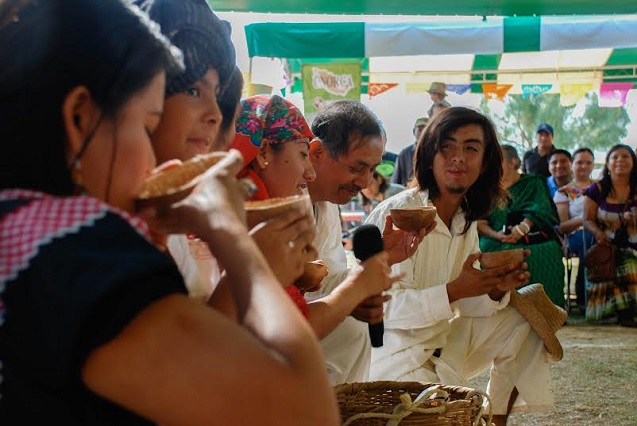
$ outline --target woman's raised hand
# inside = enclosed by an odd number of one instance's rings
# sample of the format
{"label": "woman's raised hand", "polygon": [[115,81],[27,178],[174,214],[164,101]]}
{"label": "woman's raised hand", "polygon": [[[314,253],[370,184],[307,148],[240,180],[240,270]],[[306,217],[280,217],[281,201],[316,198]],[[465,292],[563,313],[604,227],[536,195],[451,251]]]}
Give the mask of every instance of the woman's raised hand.
{"label": "woman's raised hand", "polygon": [[191,195],[184,201],[184,205],[189,205],[205,215],[209,226],[213,229],[224,226],[227,220],[233,221],[237,219],[244,223],[245,218],[244,201],[247,196],[246,190],[243,184],[237,180],[236,176],[243,166],[242,154],[235,150],[230,150],[226,156],[206,172],[202,181]]}
{"label": "woman's raised hand", "polygon": [[256,242],[278,280],[285,286],[290,285],[303,274],[305,263],[314,260],[318,257],[317,251],[311,244],[316,234],[316,227],[313,217],[303,208],[288,211],[272,219],[256,225],[249,233]]}

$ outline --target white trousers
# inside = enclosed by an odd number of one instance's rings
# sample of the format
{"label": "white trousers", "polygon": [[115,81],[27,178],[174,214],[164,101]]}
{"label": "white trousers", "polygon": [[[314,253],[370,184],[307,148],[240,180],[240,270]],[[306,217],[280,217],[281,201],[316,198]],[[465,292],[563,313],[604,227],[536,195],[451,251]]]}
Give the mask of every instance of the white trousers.
{"label": "white trousers", "polygon": [[[440,357],[431,357],[429,361],[394,380],[405,381],[438,382],[446,385],[467,386],[467,380],[480,374],[490,367],[490,380],[486,391],[491,399],[493,414],[505,414],[512,390],[517,387],[519,395],[512,408],[517,411],[540,411],[552,408],[554,404],[547,355],[542,341],[520,314],[513,307],[508,307],[490,317],[458,317],[451,321],[451,329],[446,346],[442,349]],[[400,352],[393,356],[395,362],[400,362]]]}
{"label": "white trousers", "polygon": [[370,343],[367,323],[359,321],[352,317],[347,317],[342,323],[319,343],[325,359],[325,364],[331,384],[335,385],[344,383],[363,382],[368,381],[371,358],[371,343]]}

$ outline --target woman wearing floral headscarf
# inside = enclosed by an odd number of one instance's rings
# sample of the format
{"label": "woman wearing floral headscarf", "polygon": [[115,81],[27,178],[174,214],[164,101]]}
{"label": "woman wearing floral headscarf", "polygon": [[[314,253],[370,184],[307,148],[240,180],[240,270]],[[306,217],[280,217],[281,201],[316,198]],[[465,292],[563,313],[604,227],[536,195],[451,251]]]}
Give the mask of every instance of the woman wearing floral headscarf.
{"label": "woman wearing floral headscarf", "polygon": [[308,181],[313,181],[316,176],[309,159],[309,143],[313,139],[313,135],[306,121],[298,109],[288,101],[277,95],[271,96],[257,95],[242,101],[243,112],[237,120],[235,140],[231,147],[242,152],[245,166],[240,177],[248,177],[257,185],[258,191],[253,195],[252,200],[261,200],[273,197],[283,197],[303,193]]}
{"label": "woman wearing floral headscarf", "polygon": [[[243,153],[245,166],[239,176],[248,177],[259,187],[252,200],[261,200],[273,197],[285,197],[304,193],[307,183],[315,179],[315,172],[309,159],[309,143],[315,138],[309,126],[298,108],[288,101],[277,95],[270,96],[256,95],[242,101],[243,112],[237,121],[235,138],[231,147]],[[330,294],[321,299],[309,303],[307,317],[318,338],[322,339],[334,330],[367,297],[378,294],[387,289],[395,279],[387,279],[388,268],[385,256],[376,256],[363,263],[362,268],[354,268],[347,279]],[[302,310],[303,301],[298,299],[296,288],[288,283],[283,283]]]}

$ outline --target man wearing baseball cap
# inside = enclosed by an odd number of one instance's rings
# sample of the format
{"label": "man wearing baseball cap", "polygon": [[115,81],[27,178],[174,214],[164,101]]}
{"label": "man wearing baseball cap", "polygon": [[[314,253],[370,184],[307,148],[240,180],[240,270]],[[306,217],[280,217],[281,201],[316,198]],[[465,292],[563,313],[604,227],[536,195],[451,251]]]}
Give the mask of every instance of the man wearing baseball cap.
{"label": "man wearing baseball cap", "polygon": [[538,126],[536,133],[537,146],[524,154],[522,162],[522,167],[523,173],[531,173],[540,175],[546,178],[550,176],[549,167],[549,159],[555,148],[553,145],[553,127],[549,124],[543,123]]}

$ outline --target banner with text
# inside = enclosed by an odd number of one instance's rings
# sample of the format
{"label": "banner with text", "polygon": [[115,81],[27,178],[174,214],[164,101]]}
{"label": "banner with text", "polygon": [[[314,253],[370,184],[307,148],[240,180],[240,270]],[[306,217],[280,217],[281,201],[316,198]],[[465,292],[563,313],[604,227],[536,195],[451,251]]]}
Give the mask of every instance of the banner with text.
{"label": "banner with text", "polygon": [[306,119],[310,122],[319,110],[333,102],[343,99],[349,99],[360,101],[361,91],[361,63],[334,63],[332,64],[304,64],[302,68],[302,77],[304,108]]}
{"label": "banner with text", "polygon": [[554,86],[551,84],[521,84],[522,92],[522,98],[526,98],[529,96],[534,96],[542,94],[550,90]]}

